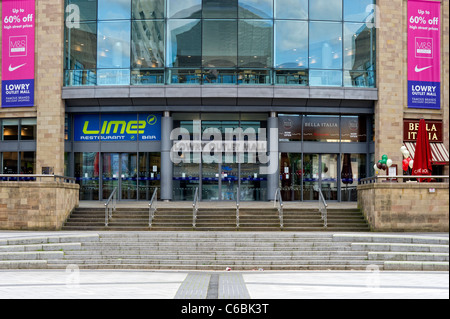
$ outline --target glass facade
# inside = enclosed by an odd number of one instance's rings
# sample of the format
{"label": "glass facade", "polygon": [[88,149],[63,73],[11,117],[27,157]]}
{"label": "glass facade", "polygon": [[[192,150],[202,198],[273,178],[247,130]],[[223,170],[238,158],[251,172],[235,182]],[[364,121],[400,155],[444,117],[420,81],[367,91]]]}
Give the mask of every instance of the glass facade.
{"label": "glass facade", "polygon": [[[371,27],[374,0],[221,0],[192,0],[188,1],[170,0],[66,0],[65,47],[65,86],[104,85],[198,84],[244,84],[352,87],[375,87],[375,29]],[[73,7],[79,8],[79,18],[74,16]]]}

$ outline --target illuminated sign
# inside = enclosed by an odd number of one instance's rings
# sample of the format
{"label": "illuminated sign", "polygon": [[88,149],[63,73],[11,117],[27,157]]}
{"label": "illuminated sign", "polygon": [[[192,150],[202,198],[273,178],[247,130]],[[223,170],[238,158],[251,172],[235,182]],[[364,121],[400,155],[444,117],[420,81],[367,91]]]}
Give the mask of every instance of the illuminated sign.
{"label": "illuminated sign", "polygon": [[75,115],[74,120],[74,141],[157,141],[161,140],[161,116],[157,114],[110,114],[100,115],[96,114],[90,115]]}

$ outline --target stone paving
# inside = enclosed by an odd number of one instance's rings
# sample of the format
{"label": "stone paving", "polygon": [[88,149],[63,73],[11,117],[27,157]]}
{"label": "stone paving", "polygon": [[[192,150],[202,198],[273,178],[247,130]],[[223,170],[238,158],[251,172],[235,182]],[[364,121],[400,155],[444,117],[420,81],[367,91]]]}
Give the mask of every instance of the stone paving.
{"label": "stone paving", "polygon": [[378,272],[373,269],[366,271],[306,271],[284,272],[256,271],[242,272],[224,271],[217,272],[143,271],[126,270],[120,271],[90,271],[67,268],[69,269],[56,271],[41,270],[25,271],[21,270],[7,271],[0,271],[0,299],[167,299],[234,299],[435,299],[449,299],[449,272]]}

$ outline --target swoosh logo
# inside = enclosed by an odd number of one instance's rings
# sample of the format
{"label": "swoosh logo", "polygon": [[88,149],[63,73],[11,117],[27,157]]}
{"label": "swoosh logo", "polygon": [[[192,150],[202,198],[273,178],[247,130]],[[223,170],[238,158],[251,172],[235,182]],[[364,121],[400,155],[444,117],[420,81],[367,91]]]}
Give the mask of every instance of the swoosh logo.
{"label": "swoosh logo", "polygon": [[422,68],[418,68],[417,64],[415,67],[415,72],[419,73],[432,67],[433,66],[430,66]]}
{"label": "swoosh logo", "polygon": [[12,72],[26,65],[26,63],[23,64],[15,67],[11,67],[13,66],[9,65],[9,72]]}

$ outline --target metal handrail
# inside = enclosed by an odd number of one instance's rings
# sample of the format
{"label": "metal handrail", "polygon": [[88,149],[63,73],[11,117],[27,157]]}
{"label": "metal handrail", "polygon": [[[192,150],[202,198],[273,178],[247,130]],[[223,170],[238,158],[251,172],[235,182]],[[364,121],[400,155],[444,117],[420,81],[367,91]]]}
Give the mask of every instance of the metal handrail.
{"label": "metal handrail", "polygon": [[195,191],[195,193],[193,203],[193,222],[192,224],[194,229],[196,227],[196,223],[198,211],[198,205],[199,197],[198,186]]}
{"label": "metal handrail", "polygon": [[438,183],[449,183],[449,175],[390,175],[392,176],[386,175],[379,175],[375,176],[361,179],[361,184],[367,184],[376,183],[380,180],[410,179],[442,179],[446,181],[440,182],[435,182]]}
{"label": "metal handrail", "polygon": [[236,227],[239,228],[240,209],[240,187],[238,187],[236,191]]}
{"label": "metal handrail", "polygon": [[[113,211],[116,211],[117,193],[117,187],[115,187],[110,196],[104,205],[105,205],[105,227],[107,227],[109,222],[109,219],[113,217],[112,216]],[[112,203],[112,207],[108,206]]]}
{"label": "metal handrail", "polygon": [[275,190],[274,203],[274,207],[276,207],[277,205],[277,200],[278,202],[278,207],[277,206],[280,221],[280,228],[282,228],[284,227],[283,214],[283,203],[281,193],[281,189],[279,188],[277,188],[276,192]]}
{"label": "metal handrail", "polygon": [[327,206],[328,206],[322,192],[322,190],[320,187],[318,191],[319,193],[319,210],[321,213],[321,219],[323,220],[324,224],[324,228],[327,228]]}
{"label": "metal handrail", "polygon": [[[0,174],[0,181],[1,181],[6,178],[6,181],[10,181],[11,178],[16,179],[36,179],[36,181],[39,177],[39,181],[42,181],[42,178],[53,178],[55,182],[56,180],[61,181],[62,179],[62,182],[75,184],[76,183],[76,179],[72,177],[68,177],[60,175],[56,175],[52,174],[53,175],[45,174]],[[21,181],[19,180],[14,180],[17,181]],[[25,180],[28,181],[30,180]]]}
{"label": "metal handrail", "polygon": [[158,188],[156,186],[149,204],[149,227],[152,227],[152,223],[156,212],[157,210],[156,203],[157,205],[157,192]]}

